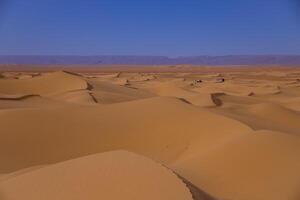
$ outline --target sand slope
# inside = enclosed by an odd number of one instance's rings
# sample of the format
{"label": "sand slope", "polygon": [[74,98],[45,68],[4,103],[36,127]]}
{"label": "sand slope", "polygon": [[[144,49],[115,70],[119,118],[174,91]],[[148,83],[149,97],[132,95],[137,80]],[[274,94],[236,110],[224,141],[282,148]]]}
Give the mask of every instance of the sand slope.
{"label": "sand slope", "polygon": [[61,71],[58,72],[47,74],[28,79],[16,80],[10,80],[0,79],[0,94],[35,94],[44,95],[69,91],[85,89],[88,87],[87,82],[80,77],[73,74],[67,72]]}
{"label": "sand slope", "polygon": [[25,199],[38,200],[42,199],[46,200],[61,199],[67,200],[98,199],[105,199],[109,200],[122,199],[126,200],[139,199],[151,200],[155,199],[160,200],[172,199],[177,200],[192,200],[192,196],[189,190],[183,182],[174,174],[169,170],[162,166],[144,157],[133,154],[128,152],[116,151],[85,157],[56,164],[32,171],[9,179],[5,181],[0,182],[0,197],[4,200],[10,200]]}
{"label": "sand slope", "polygon": [[91,86],[91,93],[92,95],[98,103],[105,104],[117,103],[122,102],[135,100],[148,98],[156,96],[156,95],[141,89],[134,88],[123,86],[117,85],[113,83],[107,81],[93,80],[88,80],[88,82]]}
{"label": "sand slope", "polygon": [[[200,149],[206,150],[237,136],[249,132],[250,128],[238,122],[209,112],[202,109],[197,108],[178,99],[163,97],[103,106],[93,106],[83,107],[75,106],[46,108],[19,110],[6,110],[0,112],[0,125],[2,130],[0,134],[1,139],[0,143],[0,157],[1,161],[0,172],[5,172],[31,166],[56,162],[88,154],[101,152],[114,149],[125,149],[142,154],[163,162],[168,163],[175,159],[191,147],[196,141]],[[11,148],[12,145],[18,146],[18,148]],[[213,124],[218,124],[218,126],[213,126]]]}
{"label": "sand slope", "polygon": [[196,185],[217,196],[226,199],[260,200],[269,199],[276,200],[289,199],[297,200],[300,196],[299,185],[300,187],[300,175],[299,171],[300,165],[300,140],[298,137],[276,132],[264,131],[260,131],[249,135],[245,135],[223,146],[205,154],[200,154],[187,159],[178,160],[172,167],[173,169]]}
{"label": "sand slope", "polygon": [[272,103],[256,103],[258,104],[249,105],[238,107],[231,107],[222,109],[217,112],[226,116],[231,117],[244,123],[247,124],[254,129],[258,130],[267,129],[276,131],[280,131],[293,134],[300,136],[300,112],[289,109],[281,105]]}

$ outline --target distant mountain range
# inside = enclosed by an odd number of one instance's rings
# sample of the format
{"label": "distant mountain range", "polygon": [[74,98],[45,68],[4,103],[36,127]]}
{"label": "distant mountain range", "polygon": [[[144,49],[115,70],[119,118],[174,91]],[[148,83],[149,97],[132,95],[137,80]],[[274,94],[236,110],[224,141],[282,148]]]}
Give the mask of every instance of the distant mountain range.
{"label": "distant mountain range", "polygon": [[57,64],[62,65],[71,65],[75,64],[82,65],[108,65],[119,64],[146,65],[172,65],[181,64],[204,65],[300,65],[300,55],[233,55],[231,56],[203,56],[183,57],[179,57],[173,58],[162,56],[0,56],[0,64],[44,64],[53,65]]}

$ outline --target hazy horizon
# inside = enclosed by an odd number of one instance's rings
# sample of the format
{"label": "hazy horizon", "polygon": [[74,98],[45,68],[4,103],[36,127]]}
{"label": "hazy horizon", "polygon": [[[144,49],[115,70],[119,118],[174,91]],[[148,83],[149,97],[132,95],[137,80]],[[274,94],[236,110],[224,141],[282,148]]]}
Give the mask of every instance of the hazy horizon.
{"label": "hazy horizon", "polygon": [[16,56],[0,56],[0,64],[65,64],[69,65],[76,64],[90,65],[105,64],[120,64],[157,65],[171,65],[184,64],[207,65],[258,65],[256,64],[265,65],[300,65],[300,56],[298,55],[240,55],[218,56],[184,56],[178,57],[156,56],[119,55],[119,56],[110,55],[88,56],[71,56],[73,55],[65,56],[46,56],[48,55],[42,56],[26,56],[22,55]]}

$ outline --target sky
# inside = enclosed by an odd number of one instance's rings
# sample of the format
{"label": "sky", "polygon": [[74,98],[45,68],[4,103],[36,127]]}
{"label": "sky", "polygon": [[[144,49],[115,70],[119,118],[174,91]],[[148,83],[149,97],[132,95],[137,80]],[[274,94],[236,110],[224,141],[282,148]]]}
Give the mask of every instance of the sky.
{"label": "sky", "polygon": [[238,55],[287,54],[300,55],[300,1],[296,0],[0,0],[0,55],[157,55],[174,57],[179,56],[213,55]]}

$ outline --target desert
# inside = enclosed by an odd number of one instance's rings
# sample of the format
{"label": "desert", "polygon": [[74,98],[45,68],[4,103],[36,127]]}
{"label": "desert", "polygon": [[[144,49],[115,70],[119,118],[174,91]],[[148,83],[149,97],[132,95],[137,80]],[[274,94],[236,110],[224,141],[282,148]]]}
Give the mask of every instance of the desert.
{"label": "desert", "polygon": [[175,66],[110,66],[106,67],[62,66],[17,66],[1,65],[0,85],[0,200],[42,200],[110,199],[205,200],[300,200],[300,68],[281,66]]}

